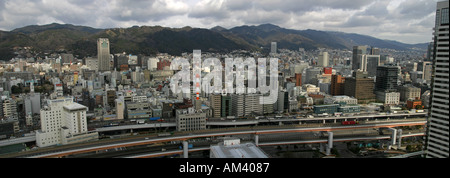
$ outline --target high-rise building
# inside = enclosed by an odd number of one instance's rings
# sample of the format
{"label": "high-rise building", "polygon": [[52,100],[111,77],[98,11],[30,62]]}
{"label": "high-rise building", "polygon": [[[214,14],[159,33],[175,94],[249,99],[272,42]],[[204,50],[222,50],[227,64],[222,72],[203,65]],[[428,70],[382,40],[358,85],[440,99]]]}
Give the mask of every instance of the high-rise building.
{"label": "high-rise building", "polygon": [[232,110],[232,115],[237,117],[242,116],[244,116],[244,97],[246,97],[242,94],[231,94]]}
{"label": "high-rise building", "polygon": [[426,153],[426,157],[433,158],[449,158],[449,81],[449,8],[449,0],[437,3],[435,24],[433,36],[434,38],[434,45],[432,57],[433,61],[433,70],[434,76],[432,80],[431,99],[431,104],[430,115],[428,121],[427,133],[425,147]]}
{"label": "high-rise building", "polygon": [[271,42],[271,53],[276,54],[277,52],[277,42]]}
{"label": "high-rise building", "polygon": [[210,100],[210,104],[212,109],[212,117],[218,118],[221,117],[221,98],[222,98],[221,94],[210,94],[209,96]]}
{"label": "high-rise building", "polygon": [[352,66],[352,70],[356,71],[356,70],[360,68],[361,64],[360,59],[361,57],[359,55],[367,54],[367,46],[354,46],[353,49]]}
{"label": "high-rise building", "polygon": [[98,63],[98,71],[102,72],[105,71],[110,71],[110,46],[109,39],[107,38],[99,38],[97,41],[97,47],[98,57],[97,55]]}
{"label": "high-rise building", "polygon": [[397,91],[398,85],[397,81],[398,79],[398,66],[384,65],[386,66],[381,66],[377,67],[376,77],[375,90],[378,91]]}
{"label": "high-rise building", "polygon": [[115,99],[116,116],[116,117],[118,120],[122,120],[124,119],[124,115],[125,105],[123,99],[123,97]]}
{"label": "high-rise building", "polygon": [[221,117],[233,116],[232,115],[232,111],[231,113],[232,109],[232,105],[231,96],[229,95],[223,96],[222,94],[221,103]]}
{"label": "high-rise building", "polygon": [[366,100],[375,99],[375,95],[373,92],[374,86],[374,82],[372,78],[368,78],[368,76],[367,72],[363,72],[357,71],[358,72],[353,72],[353,76],[348,78],[345,78],[344,89],[344,93],[345,95],[357,98],[359,100]]}
{"label": "high-rise building", "polygon": [[300,73],[295,73],[295,78],[296,82],[295,86],[301,86],[302,84],[302,74]]}
{"label": "high-rise building", "polygon": [[320,74],[322,70],[319,68],[307,68],[306,71],[305,84],[317,84],[317,75],[319,75]]}
{"label": "high-rise building", "polygon": [[258,115],[263,114],[263,105],[261,105],[259,101],[261,96],[261,94],[247,94],[244,99],[245,104],[244,105],[244,115],[247,116],[254,114]]}
{"label": "high-rise building", "polygon": [[344,86],[345,78],[341,75],[332,75],[331,82],[330,90],[330,94],[334,96],[340,95],[344,95]]}
{"label": "high-rise building", "polygon": [[379,65],[380,67],[380,55],[366,55],[366,67],[365,65],[366,71],[367,71],[369,76],[375,76],[376,74],[376,70]]}
{"label": "high-rise building", "polygon": [[327,67],[329,63],[329,61],[328,52],[321,52],[319,55],[318,62],[318,66],[325,67]]}

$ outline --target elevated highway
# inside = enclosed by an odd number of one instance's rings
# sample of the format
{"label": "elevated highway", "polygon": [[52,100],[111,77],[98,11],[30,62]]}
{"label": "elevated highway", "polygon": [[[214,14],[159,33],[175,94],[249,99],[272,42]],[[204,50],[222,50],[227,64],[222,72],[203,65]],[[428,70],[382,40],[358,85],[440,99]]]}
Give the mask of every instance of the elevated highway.
{"label": "elevated highway", "polygon": [[[305,118],[298,115],[284,116],[280,118],[269,116],[262,119],[249,118],[247,119],[223,120],[219,118],[212,118],[207,120],[206,124],[207,128],[216,127],[249,126],[257,126],[266,124],[271,123],[275,123],[275,125],[283,125],[287,123],[303,124],[318,123],[326,124],[327,123],[338,123],[342,121],[346,121],[371,122],[383,122],[395,119],[425,118],[428,113],[424,112],[422,113],[409,113],[387,114],[383,113],[377,114],[357,114],[350,116],[345,116],[333,117],[335,116],[325,117]],[[101,134],[105,132],[123,131],[130,130],[148,129],[167,128],[175,128],[177,123],[171,122],[152,122],[154,123],[139,124],[127,125],[123,125],[107,127],[100,127],[93,130]],[[0,140],[0,147],[10,145],[36,141],[35,136],[28,136],[19,138],[4,140]]]}
{"label": "elevated highway", "polygon": [[[263,142],[259,143],[259,146],[267,146],[280,145],[301,144],[307,144],[322,143],[326,143],[329,141],[326,139],[313,139],[311,140],[303,140],[287,141],[283,141]],[[127,156],[122,157],[124,158],[152,158],[156,157],[167,156],[177,154],[182,154],[184,150],[167,150],[169,151],[165,151],[150,153],[146,153]],[[371,137],[354,137],[344,138],[334,139],[334,142],[345,142],[352,141],[371,140],[375,140],[390,139],[390,136],[373,136]],[[208,146],[202,146],[204,147],[192,148],[194,149],[189,149],[188,152],[194,152],[208,150],[211,148]],[[402,138],[408,137],[421,136],[426,135],[423,133],[414,133],[410,134],[402,135]]]}
{"label": "elevated highway", "polygon": [[357,125],[343,125],[331,123],[323,124],[312,124],[276,126],[243,127],[220,129],[210,129],[191,132],[185,132],[177,133],[169,137],[165,137],[149,136],[144,139],[144,136],[134,137],[123,139],[112,140],[107,143],[91,142],[87,143],[61,146],[62,147],[43,148],[33,151],[20,152],[20,153],[8,155],[0,155],[0,157],[33,157],[37,158],[44,157],[62,157],[70,155],[92,152],[102,150],[150,144],[174,141],[183,141],[196,138],[209,137],[214,137],[230,135],[236,135],[251,134],[256,135],[301,132],[313,132],[347,130],[357,129],[378,128],[391,128],[403,126],[422,126],[426,124],[426,120],[422,118],[420,119],[406,119],[385,121],[381,122],[377,121],[362,121]]}

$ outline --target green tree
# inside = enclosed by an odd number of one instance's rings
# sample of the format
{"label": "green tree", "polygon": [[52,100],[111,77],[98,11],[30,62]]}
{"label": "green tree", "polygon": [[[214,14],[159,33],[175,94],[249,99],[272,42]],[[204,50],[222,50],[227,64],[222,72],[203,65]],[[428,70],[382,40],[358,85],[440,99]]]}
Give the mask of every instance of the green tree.
{"label": "green tree", "polygon": [[20,84],[18,85],[20,86],[14,85],[12,86],[11,89],[12,94],[18,94],[22,93],[22,88]]}

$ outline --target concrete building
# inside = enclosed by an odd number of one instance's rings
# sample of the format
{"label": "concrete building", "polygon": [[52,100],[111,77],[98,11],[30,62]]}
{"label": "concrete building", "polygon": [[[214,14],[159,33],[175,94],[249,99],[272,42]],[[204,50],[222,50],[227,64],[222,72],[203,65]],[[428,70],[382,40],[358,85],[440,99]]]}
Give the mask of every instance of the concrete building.
{"label": "concrete building", "polygon": [[329,61],[328,52],[320,52],[318,59],[318,62],[317,66],[324,67],[328,67],[329,63]]}
{"label": "concrete building", "polygon": [[295,86],[301,86],[302,84],[302,73],[295,73]]}
{"label": "concrete building", "polygon": [[400,101],[400,93],[398,92],[391,92],[381,91],[377,91],[375,92],[377,100],[384,102],[385,105],[398,105]]}
{"label": "concrete building", "polygon": [[380,66],[380,55],[365,55],[366,62],[365,65],[365,71],[367,71],[369,76],[376,76],[376,71],[378,66]]}
{"label": "concrete building", "polygon": [[304,84],[317,84],[317,74],[318,76],[321,72],[321,69],[319,68],[307,68],[306,71],[306,75],[305,79]]}
{"label": "concrete building", "polygon": [[221,106],[222,102],[221,101],[222,95],[220,94],[211,94],[209,95],[210,101],[210,105],[213,112],[213,117],[217,118],[221,117]]}
{"label": "concrete building", "polygon": [[315,85],[309,84],[305,84],[307,85],[303,85],[302,87],[305,92],[306,90],[306,93],[317,93],[321,91],[320,88]]}
{"label": "concrete building", "polygon": [[244,98],[244,115],[247,116],[254,114],[258,115],[263,114],[263,105],[259,103],[259,100],[261,96],[261,94],[246,94]]}
{"label": "concrete building", "polygon": [[374,85],[374,79],[370,78],[368,78],[368,76],[366,72],[354,72],[352,77],[347,78],[345,79],[344,90],[344,94],[348,96],[354,97],[359,100],[368,100],[375,99],[375,94],[373,93]]}
{"label": "concrete building", "polygon": [[98,140],[98,132],[87,132],[87,122],[86,115],[87,107],[73,102],[73,97],[68,97],[54,100],[47,100],[46,106],[42,109],[40,114],[41,120],[41,130],[36,131],[36,142],[37,146],[42,147],[61,144],[65,144],[76,143],[91,140]]}
{"label": "concrete building", "polygon": [[29,93],[25,98],[25,113],[27,114],[29,113],[34,114],[38,114],[40,113],[41,105],[40,93]]}
{"label": "concrete building", "polygon": [[271,42],[271,52],[272,54],[276,54],[277,52],[277,42]]}
{"label": "concrete building", "polygon": [[398,85],[398,75],[399,67],[397,66],[390,65],[387,65],[383,66],[378,66],[377,69],[376,80],[375,87],[375,91],[397,91]]}
{"label": "concrete building", "polygon": [[435,24],[433,36],[434,37],[433,62],[433,68],[434,75],[432,83],[431,96],[431,103],[430,116],[428,120],[428,125],[425,148],[427,154],[426,157],[435,158],[449,158],[449,99],[449,43],[449,0],[437,3]]}
{"label": "concrete building", "polygon": [[232,115],[237,117],[242,116],[244,116],[244,99],[245,95],[241,94],[231,94],[232,110]]}
{"label": "concrete building", "polygon": [[206,129],[206,113],[202,112],[202,110],[194,111],[193,107],[186,109],[180,109],[176,110],[176,127],[177,131],[182,131],[201,130]]}
{"label": "concrete building", "polygon": [[404,86],[400,86],[398,87],[398,91],[400,94],[400,101],[405,102],[409,99],[416,99],[416,98],[420,99],[421,93],[421,88],[415,87],[411,85],[406,85]]}
{"label": "concrete building", "polygon": [[119,99],[115,99],[116,116],[117,119],[122,120],[124,119],[125,104],[122,98],[117,98]]}
{"label": "concrete building", "polygon": [[97,47],[98,57],[97,55],[98,63],[98,71],[102,72],[106,71],[110,71],[110,46],[109,39],[105,38],[99,38],[97,41]]}
{"label": "concrete building", "polygon": [[330,94],[331,95],[335,96],[338,95],[343,95],[344,93],[344,89],[345,77],[344,77],[341,75],[332,75],[331,79]]}
{"label": "concrete building", "polygon": [[149,58],[148,61],[147,66],[148,64],[148,68],[147,68],[148,70],[153,71],[157,70],[157,64],[159,61],[159,59],[157,58]]}
{"label": "concrete building", "polygon": [[354,105],[358,104],[358,100],[355,98],[343,95],[339,96],[328,97],[324,99],[324,104],[341,104],[350,105]]}
{"label": "concrete building", "polygon": [[99,71],[98,70],[98,59],[96,58],[89,57],[85,59],[85,65],[91,70]]}
{"label": "concrete building", "polygon": [[222,94],[221,101],[221,117],[233,116],[232,115],[232,103],[231,96],[229,95],[223,96]]}
{"label": "concrete building", "polygon": [[17,105],[15,100],[10,98],[3,100],[3,117],[7,118],[9,117],[18,119]]}
{"label": "concrete building", "polygon": [[152,111],[150,107],[150,103],[146,102],[128,102],[126,103],[127,117],[129,119],[147,119],[151,117],[152,117]]}
{"label": "concrete building", "polygon": [[359,69],[360,69],[361,65],[361,55],[363,55],[367,54],[367,46],[354,46],[353,49],[352,66],[352,70],[355,71]]}

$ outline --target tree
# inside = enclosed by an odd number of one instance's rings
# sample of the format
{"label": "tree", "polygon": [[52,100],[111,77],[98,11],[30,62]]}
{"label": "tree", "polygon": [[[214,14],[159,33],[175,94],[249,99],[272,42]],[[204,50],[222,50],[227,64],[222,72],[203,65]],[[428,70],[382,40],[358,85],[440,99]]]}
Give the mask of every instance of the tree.
{"label": "tree", "polygon": [[422,105],[418,105],[414,108],[420,110],[424,108]]}
{"label": "tree", "polygon": [[18,85],[20,86],[14,85],[12,86],[11,89],[12,94],[18,94],[22,93],[22,88],[20,84]]}

